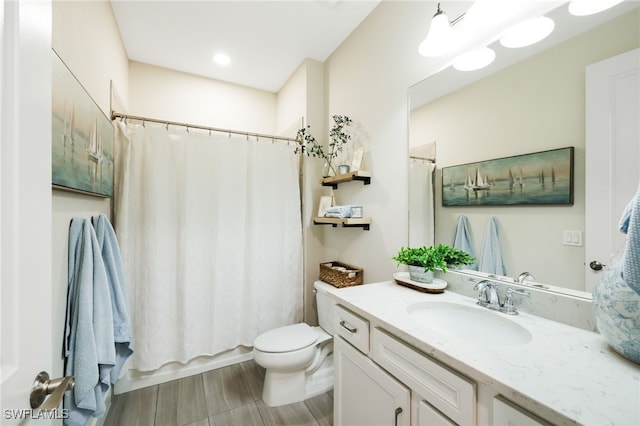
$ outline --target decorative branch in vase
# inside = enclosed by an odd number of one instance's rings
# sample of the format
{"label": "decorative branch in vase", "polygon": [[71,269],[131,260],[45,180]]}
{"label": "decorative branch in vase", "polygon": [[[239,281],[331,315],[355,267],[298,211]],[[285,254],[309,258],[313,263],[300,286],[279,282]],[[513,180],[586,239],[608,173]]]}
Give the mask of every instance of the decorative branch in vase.
{"label": "decorative branch in vase", "polygon": [[345,115],[332,115],[334,123],[329,132],[330,141],[328,145],[328,153],[325,153],[323,145],[319,143],[311,133],[309,125],[298,130],[296,138],[298,142],[298,146],[296,146],[295,153],[306,153],[307,156],[321,158],[325,161],[325,165],[328,169],[325,174],[323,169],[323,176],[329,176],[329,169],[334,175],[338,174],[332,164],[333,161],[343,149],[344,145],[351,139],[351,135],[345,129],[352,124],[352,119]]}

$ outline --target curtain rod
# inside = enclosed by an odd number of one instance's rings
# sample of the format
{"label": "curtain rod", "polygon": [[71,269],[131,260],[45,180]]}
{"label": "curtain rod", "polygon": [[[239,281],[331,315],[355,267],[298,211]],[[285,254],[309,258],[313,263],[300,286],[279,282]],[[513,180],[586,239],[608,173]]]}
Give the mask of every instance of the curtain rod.
{"label": "curtain rod", "polygon": [[291,142],[298,142],[297,139],[288,137],[256,133],[218,128],[190,124],[172,121],[125,114],[112,111],[111,116],[111,120],[115,120],[119,118],[124,120],[129,119],[141,121],[144,123],[149,122],[164,124],[168,127],[169,125],[185,127],[187,128],[205,130],[211,132],[213,131],[223,133],[242,135],[247,137],[252,137]]}
{"label": "curtain rod", "polygon": [[421,160],[433,163],[435,163],[435,159],[428,158],[416,156],[411,156],[410,154],[409,159],[417,160]]}

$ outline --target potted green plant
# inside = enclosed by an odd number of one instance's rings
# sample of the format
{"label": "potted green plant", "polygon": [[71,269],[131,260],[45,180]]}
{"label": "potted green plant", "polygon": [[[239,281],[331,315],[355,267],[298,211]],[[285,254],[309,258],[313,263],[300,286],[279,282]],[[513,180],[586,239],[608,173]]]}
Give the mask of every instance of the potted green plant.
{"label": "potted green plant", "polygon": [[426,246],[414,248],[406,247],[402,247],[397,254],[392,257],[399,265],[403,264],[407,265],[411,279],[418,282],[429,283],[433,282],[433,275],[436,270],[441,270],[446,273],[448,267],[458,267],[474,263],[475,259],[468,253],[464,251],[444,244],[436,246]]}
{"label": "potted green plant", "polygon": [[343,149],[344,145],[351,139],[351,135],[345,129],[352,124],[352,119],[345,115],[332,115],[334,123],[329,132],[330,141],[328,145],[328,153],[325,153],[323,145],[319,143],[311,133],[309,125],[298,130],[296,138],[298,142],[295,151],[296,154],[301,153],[305,153],[309,156],[321,158],[325,161],[325,166],[323,170],[323,176],[328,176],[332,171],[334,175],[338,174],[332,164],[333,161]]}

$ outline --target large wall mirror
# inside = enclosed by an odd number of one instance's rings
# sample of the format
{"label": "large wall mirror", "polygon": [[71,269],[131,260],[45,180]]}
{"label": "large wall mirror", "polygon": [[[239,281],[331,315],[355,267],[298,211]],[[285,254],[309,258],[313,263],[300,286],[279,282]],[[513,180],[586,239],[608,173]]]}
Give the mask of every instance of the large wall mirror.
{"label": "large wall mirror", "polygon": [[[585,67],[589,65],[640,47],[640,11],[638,2],[626,1],[605,12],[587,17],[570,16],[566,3],[548,14],[557,24],[553,35],[536,45],[521,49],[507,49],[495,44],[496,61],[486,69],[465,73],[448,67],[410,88],[409,94],[411,104],[409,153],[414,153],[435,146],[436,167],[433,182],[435,189],[434,211],[435,221],[434,243],[451,244],[458,219],[462,215],[467,217],[476,256],[479,256],[490,218],[495,216],[499,225],[500,246],[508,276],[514,277],[527,270],[535,277],[535,281],[576,294],[585,293],[585,242],[588,238],[585,226]],[[466,206],[442,207],[442,168],[446,167],[555,149],[574,146],[573,205],[513,206]],[[417,215],[410,206],[425,204],[419,198],[424,191],[420,187],[429,183],[424,178],[416,179],[410,174],[410,198],[409,241],[415,240],[416,231],[412,222]],[[582,240],[582,245],[566,245],[565,231],[575,231]]]}

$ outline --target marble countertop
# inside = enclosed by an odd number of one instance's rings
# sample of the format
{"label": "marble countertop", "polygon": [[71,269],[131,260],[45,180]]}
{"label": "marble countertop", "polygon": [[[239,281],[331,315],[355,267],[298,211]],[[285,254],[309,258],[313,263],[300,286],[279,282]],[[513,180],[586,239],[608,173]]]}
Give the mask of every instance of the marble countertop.
{"label": "marble countertop", "polygon": [[[420,324],[407,314],[407,306],[420,301],[441,301],[475,305],[474,299],[449,291],[439,294],[422,293],[400,286],[392,281],[330,290],[340,304],[368,319],[372,326],[381,327],[416,348],[478,382],[485,385],[526,409],[555,424],[573,424],[631,426],[640,425],[640,366],[625,359],[612,350],[600,334],[524,313],[507,317],[526,328],[532,335],[531,341],[525,344],[494,347],[476,344],[435,332]],[[469,323],[469,327],[478,326],[477,333],[483,333],[482,327]],[[496,315],[506,315],[501,313],[487,310]]]}

